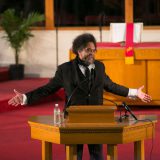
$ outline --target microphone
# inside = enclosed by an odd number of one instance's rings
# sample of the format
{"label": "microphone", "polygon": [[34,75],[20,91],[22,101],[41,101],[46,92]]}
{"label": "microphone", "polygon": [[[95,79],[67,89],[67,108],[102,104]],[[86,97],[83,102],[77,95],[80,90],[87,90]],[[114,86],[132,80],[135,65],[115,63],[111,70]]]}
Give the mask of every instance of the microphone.
{"label": "microphone", "polygon": [[117,108],[118,106],[118,105],[115,101],[105,98],[105,100],[110,102],[113,103]]}
{"label": "microphone", "polygon": [[[104,99],[112,103],[118,108],[118,104],[114,101],[109,99],[107,99],[106,98]],[[122,115],[121,111],[122,113],[121,109],[119,112],[120,116],[119,114],[119,120],[118,118],[119,122],[122,122],[122,117],[123,119]]]}
{"label": "microphone", "polygon": [[122,105],[126,110],[127,111],[128,111],[135,120],[139,120],[137,118],[133,113],[129,107],[124,101],[122,104]]}

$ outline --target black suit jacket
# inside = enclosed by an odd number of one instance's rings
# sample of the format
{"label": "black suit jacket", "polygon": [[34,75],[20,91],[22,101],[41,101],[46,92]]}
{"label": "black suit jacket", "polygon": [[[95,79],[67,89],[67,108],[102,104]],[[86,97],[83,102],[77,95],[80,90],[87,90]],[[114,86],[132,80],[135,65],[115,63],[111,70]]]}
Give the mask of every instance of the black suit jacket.
{"label": "black suit jacket", "polygon": [[88,105],[86,104],[95,105],[99,105],[103,104],[103,91],[104,89],[109,92],[122,96],[127,96],[128,94],[129,89],[123,86],[117,84],[113,82],[112,81],[109,77],[109,76],[105,74],[105,69],[104,64],[98,61],[95,61],[95,76],[94,81],[90,90],[89,92],[88,87],[88,80],[85,80],[86,78],[82,73],[80,70],[78,65],[76,59],[73,60],[65,63],[59,66],[56,72],[54,77],[51,79],[49,83],[33,91],[26,93],[27,99],[27,103],[30,104],[45,96],[52,94],[56,91],[61,88],[64,88],[66,96],[66,102],[68,101],[67,100],[73,92],[73,91],[76,87],[76,90],[71,98],[69,105]]}

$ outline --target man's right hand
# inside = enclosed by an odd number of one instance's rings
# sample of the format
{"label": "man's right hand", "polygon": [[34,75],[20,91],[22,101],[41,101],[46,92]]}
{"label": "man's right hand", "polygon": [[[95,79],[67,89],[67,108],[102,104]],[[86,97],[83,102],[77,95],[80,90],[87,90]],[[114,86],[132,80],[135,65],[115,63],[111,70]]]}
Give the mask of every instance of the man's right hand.
{"label": "man's right hand", "polygon": [[14,89],[14,91],[16,95],[8,101],[9,106],[10,105],[17,106],[23,103],[23,94],[19,92]]}

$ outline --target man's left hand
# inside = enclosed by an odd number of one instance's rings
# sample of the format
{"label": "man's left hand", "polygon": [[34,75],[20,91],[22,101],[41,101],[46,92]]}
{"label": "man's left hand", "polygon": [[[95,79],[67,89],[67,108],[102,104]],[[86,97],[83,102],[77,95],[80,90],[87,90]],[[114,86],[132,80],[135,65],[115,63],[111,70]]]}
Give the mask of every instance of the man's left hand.
{"label": "man's left hand", "polygon": [[138,98],[140,98],[143,102],[147,103],[151,101],[152,100],[151,96],[143,92],[142,90],[144,87],[145,86],[140,86],[142,87],[138,88],[137,94]]}

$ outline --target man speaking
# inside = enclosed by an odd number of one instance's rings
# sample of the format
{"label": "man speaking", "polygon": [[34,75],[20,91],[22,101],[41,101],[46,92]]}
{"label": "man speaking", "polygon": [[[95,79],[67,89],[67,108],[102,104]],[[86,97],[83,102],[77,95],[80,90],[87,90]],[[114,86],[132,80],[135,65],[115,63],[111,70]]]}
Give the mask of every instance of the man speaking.
{"label": "man speaking", "polygon": [[[103,105],[103,90],[125,97],[129,96],[130,97],[135,96],[139,98],[144,102],[151,102],[151,97],[142,91],[143,86],[137,89],[133,89],[114,83],[105,72],[105,68],[103,63],[99,61],[95,60],[96,48],[96,40],[92,34],[85,33],[85,34],[80,35],[74,39],[72,47],[73,52],[76,54],[76,58],[68,62],[59,65],[54,77],[45,85],[27,93],[23,94],[15,90],[15,96],[7,102],[11,105],[16,106],[20,104],[23,105],[27,104],[29,105],[45,96],[52,94],[61,88],[64,88],[66,96],[66,103],[65,107],[68,107],[72,105]],[[90,155],[90,160],[104,160],[103,155],[102,144],[88,144],[89,151]],[[83,147],[82,143],[77,146],[77,159],[82,160]]]}

